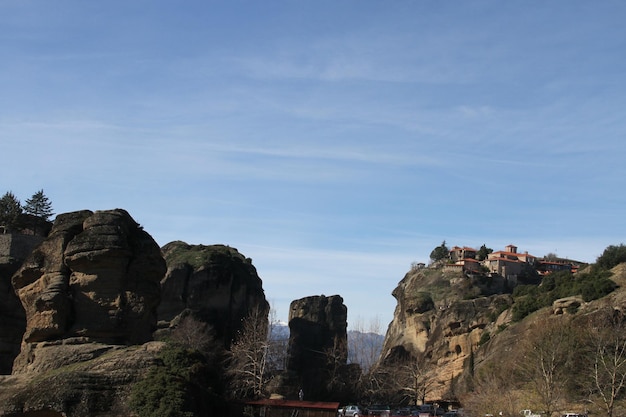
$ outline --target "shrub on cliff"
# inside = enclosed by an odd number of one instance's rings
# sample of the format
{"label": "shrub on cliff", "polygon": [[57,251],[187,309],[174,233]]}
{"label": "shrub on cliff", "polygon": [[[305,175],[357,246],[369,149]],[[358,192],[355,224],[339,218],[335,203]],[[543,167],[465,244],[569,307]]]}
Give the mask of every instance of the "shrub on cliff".
{"label": "shrub on cliff", "polygon": [[130,404],[132,409],[141,417],[192,417],[199,414],[206,415],[208,407],[216,405],[208,403],[210,399],[215,400],[216,397],[213,392],[212,387],[215,381],[211,381],[208,377],[212,372],[203,355],[196,351],[188,349],[176,344],[168,343],[159,354],[160,364],[151,368],[145,378],[133,386]]}
{"label": "shrub on cliff", "polygon": [[600,269],[607,270],[612,268],[618,265],[618,264],[626,262],[626,245],[621,244],[619,245],[611,245],[606,248],[601,256],[597,258],[596,267]]}
{"label": "shrub on cliff", "polygon": [[610,280],[611,273],[607,271],[597,271],[586,273],[573,274],[567,271],[556,272],[545,276],[540,286],[530,285],[521,285],[516,287],[513,293],[514,303],[512,310],[514,321],[519,321],[531,313],[541,308],[549,306],[557,299],[578,295],[582,296],[583,300],[587,302],[603,297],[613,291],[617,287],[615,283]]}

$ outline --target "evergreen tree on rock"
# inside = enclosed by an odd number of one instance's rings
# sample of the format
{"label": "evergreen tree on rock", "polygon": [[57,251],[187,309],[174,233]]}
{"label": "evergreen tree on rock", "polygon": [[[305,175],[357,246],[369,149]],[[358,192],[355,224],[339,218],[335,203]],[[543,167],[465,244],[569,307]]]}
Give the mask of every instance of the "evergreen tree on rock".
{"label": "evergreen tree on rock", "polygon": [[3,229],[3,233],[11,232],[19,228],[18,224],[22,213],[22,207],[20,202],[12,192],[8,190],[0,199],[0,225]]}
{"label": "evergreen tree on rock", "polygon": [[31,198],[26,200],[24,207],[25,213],[38,217],[46,221],[54,214],[52,210],[52,205],[48,198],[44,193],[43,189],[35,193]]}
{"label": "evergreen tree on rock", "polygon": [[36,235],[38,225],[40,220],[45,222],[49,221],[50,217],[54,215],[51,202],[45,194],[43,188],[37,192],[29,199],[27,199],[23,208],[25,213],[29,215],[34,216],[32,225],[33,231]]}

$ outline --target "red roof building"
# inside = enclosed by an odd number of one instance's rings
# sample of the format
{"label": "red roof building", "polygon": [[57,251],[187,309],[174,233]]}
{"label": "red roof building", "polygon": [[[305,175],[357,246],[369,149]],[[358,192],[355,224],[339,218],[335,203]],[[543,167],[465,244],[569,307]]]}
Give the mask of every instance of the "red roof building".
{"label": "red roof building", "polygon": [[261,399],[263,400],[249,401],[244,404],[254,409],[254,415],[262,417],[291,417],[295,415],[299,417],[336,417],[338,412],[339,402],[327,402],[305,401],[278,399]]}

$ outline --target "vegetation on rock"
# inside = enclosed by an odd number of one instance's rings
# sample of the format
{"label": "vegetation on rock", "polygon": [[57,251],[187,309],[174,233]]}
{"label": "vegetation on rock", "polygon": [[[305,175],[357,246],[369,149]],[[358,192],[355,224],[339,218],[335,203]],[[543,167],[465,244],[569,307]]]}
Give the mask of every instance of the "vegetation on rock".
{"label": "vegetation on rock", "polygon": [[433,250],[430,255],[431,262],[435,262],[443,260],[449,257],[449,250],[447,246],[446,245],[446,241],[444,240],[441,245],[440,245],[433,249]]}
{"label": "vegetation on rock", "polygon": [[595,270],[591,272],[573,274],[567,271],[556,272],[545,276],[541,285],[521,285],[516,287],[513,292],[515,302],[512,311],[514,321],[519,321],[531,313],[541,308],[549,306],[557,299],[579,295],[587,302],[600,298],[612,292],[618,286],[610,278],[611,272],[604,270]]}
{"label": "vegetation on rock", "polygon": [[219,408],[220,402],[214,388],[219,386],[219,381],[215,378],[216,373],[207,357],[197,350],[193,350],[171,341],[161,351],[158,357],[158,363],[150,368],[145,378],[133,385],[130,400],[130,407],[140,417],[192,417],[199,414],[203,415],[212,409]]}
{"label": "vegetation on rock", "polygon": [[0,199],[0,226],[2,226],[5,232],[10,232],[19,228],[19,220],[22,213],[22,207],[20,202],[14,194],[10,191],[7,191]]}
{"label": "vegetation on rock", "polygon": [[621,244],[619,245],[611,245],[606,248],[601,256],[597,258],[596,265],[595,263],[596,268],[603,270],[607,270],[612,268],[618,265],[618,264],[626,262],[626,245]]}

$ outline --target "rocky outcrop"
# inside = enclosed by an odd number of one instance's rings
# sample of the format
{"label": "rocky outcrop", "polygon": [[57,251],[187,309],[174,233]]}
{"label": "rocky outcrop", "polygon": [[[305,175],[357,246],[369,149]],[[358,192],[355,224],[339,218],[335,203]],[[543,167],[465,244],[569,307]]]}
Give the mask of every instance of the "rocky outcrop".
{"label": "rocky outcrop", "polygon": [[215,337],[222,341],[225,348],[229,347],[237,332],[241,327],[242,321],[253,308],[260,308],[265,315],[270,309],[265,297],[261,281],[251,260],[239,253],[237,249],[222,245],[192,245],[177,241],[169,243],[161,249],[167,263],[167,271],[161,283],[162,291],[162,299],[158,309],[159,328],[161,332],[165,331],[176,323],[178,318],[182,315],[192,314],[194,318],[210,325],[214,332]]}
{"label": "rocky outcrop", "polygon": [[[449,395],[451,381],[462,373],[471,354],[502,325],[510,321],[508,310],[512,303],[512,297],[506,294],[483,296],[475,292],[477,287],[471,283],[471,279],[460,274],[447,274],[439,270],[427,269],[408,273],[393,292],[397,302],[393,320],[388,327],[381,356],[382,361],[388,361],[408,355],[426,361],[427,367],[433,370],[430,377],[435,381],[427,397],[434,399],[441,399]],[[484,282],[480,284],[489,291]],[[466,299],[468,294],[472,295],[472,299]]]}
{"label": "rocky outcrop", "polygon": [[554,314],[560,314],[575,313],[578,309],[584,302],[581,296],[573,296],[555,300],[552,305]]}
{"label": "rocky outcrop", "polygon": [[149,341],[156,326],[156,307],[159,301],[160,281],[166,270],[159,246],[123,209],[102,211],[82,211],[58,215],[46,239],[32,251],[12,277],[12,286],[20,301],[25,320],[20,353],[15,360],[12,375],[0,377],[0,416],[107,416],[130,415],[129,404],[130,387],[144,376],[152,364],[158,363],[157,355],[164,343]]}
{"label": "rocky outcrop", "polygon": [[10,374],[14,360],[19,353],[21,341],[26,327],[26,319],[24,310],[11,284],[11,278],[34,248],[43,241],[44,237],[39,235],[31,235],[6,233],[0,235],[0,375]]}
{"label": "rocky outcrop", "polygon": [[33,251],[13,277],[11,282],[26,312],[26,325],[20,354],[14,362],[13,374],[36,372],[48,365],[37,351],[49,341],[71,340],[75,343],[96,343],[130,345],[143,343],[151,339],[156,323],[156,310],[160,293],[159,283],[165,272],[165,262],[155,241],[123,209],[91,212],[87,210],[58,215],[49,236]]}
{"label": "rocky outcrop", "polygon": [[47,369],[40,368],[38,374],[19,374],[8,376],[0,376],[0,416],[13,417],[27,416],[58,417],[112,417],[133,415],[129,408],[132,384],[143,378],[152,366],[158,363],[158,355],[164,344],[160,342],[150,342],[137,346],[110,345],[97,343],[76,343],[70,340],[62,340],[55,342],[42,342],[36,353],[42,356],[41,363],[48,363]]}
{"label": "rocky outcrop", "polygon": [[14,359],[19,354],[22,336],[25,330],[26,324],[26,319],[24,310],[11,285],[11,276],[20,265],[0,264],[0,375],[11,374]]}
{"label": "rocky outcrop", "polygon": [[290,306],[289,319],[290,336],[288,350],[287,371],[303,390],[307,399],[314,400],[321,399],[325,387],[329,385],[328,374],[329,366],[345,365],[347,360],[347,309],[343,302],[343,298],[337,295],[327,297],[323,295],[308,297],[293,301]]}

